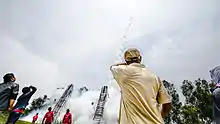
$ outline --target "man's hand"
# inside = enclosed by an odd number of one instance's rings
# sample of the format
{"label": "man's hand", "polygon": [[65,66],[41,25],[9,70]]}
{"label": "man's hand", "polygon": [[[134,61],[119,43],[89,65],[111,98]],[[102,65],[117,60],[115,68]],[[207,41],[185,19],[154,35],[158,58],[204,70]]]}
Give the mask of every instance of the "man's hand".
{"label": "man's hand", "polygon": [[172,103],[165,103],[167,104],[163,104],[162,107],[162,113],[161,111],[162,118],[164,118],[168,115],[172,108]]}
{"label": "man's hand", "polygon": [[29,88],[33,89],[37,88],[35,87],[31,85],[30,84]]}
{"label": "man's hand", "polygon": [[13,109],[15,100],[14,99],[10,99],[9,104],[8,110],[12,110]]}
{"label": "man's hand", "polygon": [[116,66],[123,65],[127,65],[127,63],[123,62],[125,63],[120,63],[114,65]]}
{"label": "man's hand", "polygon": [[114,66],[125,65],[127,65],[127,63],[120,63],[116,64],[112,65],[111,64],[110,69]]}
{"label": "man's hand", "polygon": [[8,111],[10,111],[14,108],[12,107],[10,107],[9,106]]}

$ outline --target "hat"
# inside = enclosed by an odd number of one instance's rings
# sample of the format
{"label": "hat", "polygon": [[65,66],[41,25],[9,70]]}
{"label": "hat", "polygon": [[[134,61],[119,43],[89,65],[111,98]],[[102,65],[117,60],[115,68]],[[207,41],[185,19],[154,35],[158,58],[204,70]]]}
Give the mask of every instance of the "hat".
{"label": "hat", "polygon": [[213,82],[217,84],[218,83],[220,83],[220,66],[218,66],[209,71],[210,73],[211,78],[213,81]]}
{"label": "hat", "polygon": [[124,56],[125,61],[130,61],[137,60],[141,60],[141,56],[139,50],[135,48],[129,48],[129,49],[125,51]]}

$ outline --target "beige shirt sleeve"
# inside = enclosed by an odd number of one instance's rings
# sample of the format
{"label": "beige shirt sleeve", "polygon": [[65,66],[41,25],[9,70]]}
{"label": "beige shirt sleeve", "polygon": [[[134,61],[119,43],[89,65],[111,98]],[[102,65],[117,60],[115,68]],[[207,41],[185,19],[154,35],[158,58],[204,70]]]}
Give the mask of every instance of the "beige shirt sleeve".
{"label": "beige shirt sleeve", "polygon": [[164,85],[160,79],[158,78],[160,88],[159,86],[159,89],[157,97],[158,103],[161,104],[171,103],[172,101],[171,102],[171,97],[168,93]]}
{"label": "beige shirt sleeve", "polygon": [[112,73],[115,80],[119,83],[123,81],[127,75],[126,76],[126,71],[125,70],[126,66],[122,65],[118,66],[111,66],[110,70],[111,70]]}

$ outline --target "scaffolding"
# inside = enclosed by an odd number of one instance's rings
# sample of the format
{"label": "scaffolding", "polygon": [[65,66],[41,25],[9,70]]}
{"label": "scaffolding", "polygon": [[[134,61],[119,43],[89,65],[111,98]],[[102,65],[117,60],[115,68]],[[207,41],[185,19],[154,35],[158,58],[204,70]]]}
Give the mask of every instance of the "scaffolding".
{"label": "scaffolding", "polygon": [[[60,114],[60,112],[65,105],[68,99],[71,95],[73,90],[73,86],[74,87],[72,83],[71,85],[69,85],[61,97],[56,104],[53,109],[54,114],[54,118],[57,119]],[[55,121],[57,121],[56,119]]]}
{"label": "scaffolding", "polygon": [[95,113],[93,119],[94,120],[96,124],[102,124],[103,122],[104,107],[107,100],[108,94],[108,87],[107,86],[103,86],[101,90],[100,96],[96,107]]}

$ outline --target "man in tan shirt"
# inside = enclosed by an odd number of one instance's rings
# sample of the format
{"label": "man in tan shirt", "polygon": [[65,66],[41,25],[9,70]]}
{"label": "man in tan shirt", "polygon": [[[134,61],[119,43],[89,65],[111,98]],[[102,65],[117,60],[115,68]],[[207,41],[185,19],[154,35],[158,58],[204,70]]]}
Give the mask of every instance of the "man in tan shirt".
{"label": "man in tan shirt", "polygon": [[[116,64],[117,65],[112,65],[110,69],[121,90],[121,99],[119,117],[119,124],[164,124],[163,118],[170,112],[171,108],[171,99],[166,90],[163,84],[159,78],[141,63],[141,56],[139,51],[135,48],[131,48],[125,52],[124,56],[126,63]],[[158,107],[162,104],[162,110]]]}

